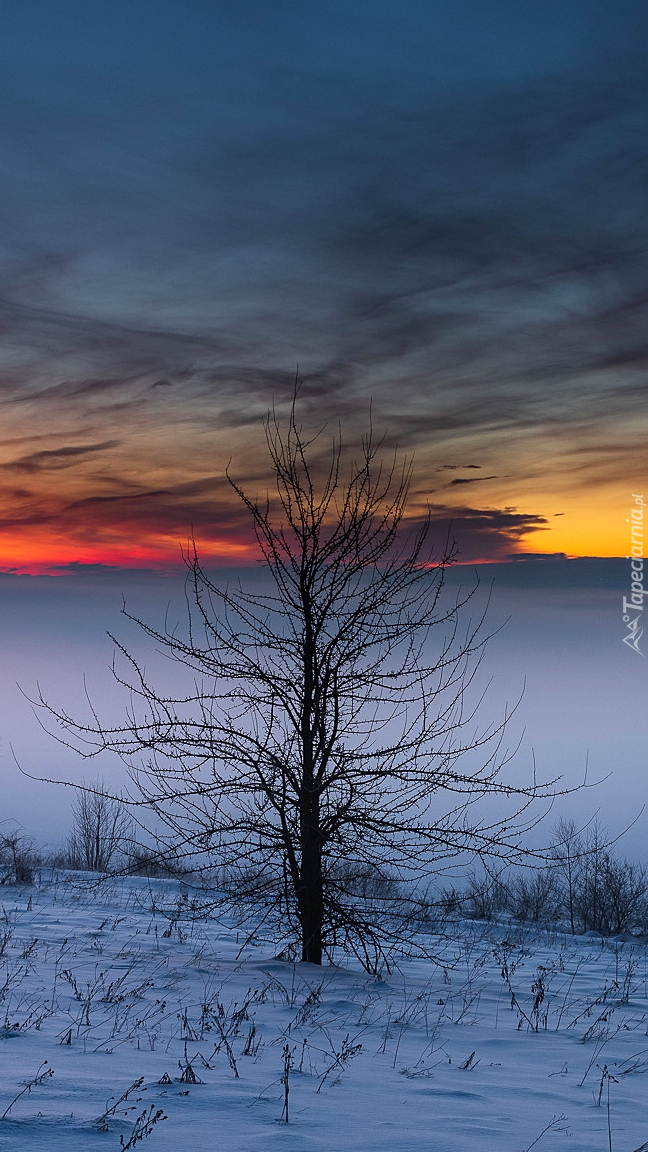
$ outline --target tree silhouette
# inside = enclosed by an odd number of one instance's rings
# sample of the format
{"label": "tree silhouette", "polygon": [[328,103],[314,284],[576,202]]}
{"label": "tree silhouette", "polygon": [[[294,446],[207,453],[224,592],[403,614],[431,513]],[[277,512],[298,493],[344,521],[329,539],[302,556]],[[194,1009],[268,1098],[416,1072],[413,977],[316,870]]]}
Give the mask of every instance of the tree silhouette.
{"label": "tree silhouette", "polygon": [[[410,465],[384,461],[384,446],[368,434],[354,464],[337,435],[325,449],[322,433],[309,438],[298,423],[295,402],[285,425],[273,413],[266,422],[266,439],[274,480],[274,491],[259,499],[230,477],[254,528],[268,583],[216,581],[204,568],[193,543],[188,555],[188,622],[186,630],[158,629],[126,612],[164,652],[194,674],[187,694],[169,697],[150,684],[144,669],[122,644],[117,645],[130,671],[116,674],[134,696],[126,723],[104,728],[95,714],[87,725],[49,707],[85,756],[109,749],[127,760],[136,789],[131,800],[155,814],[160,854],[194,869],[211,888],[211,907],[239,907],[253,901],[263,921],[299,942],[301,959],[318,965],[338,947],[349,948],[372,970],[420,926],[423,883],[466,854],[512,859],[520,852],[520,836],[533,820],[529,806],[551,786],[512,784],[501,777],[508,758],[502,743],[506,719],[477,731],[474,676],[485,644],[482,613],[462,624],[473,593],[449,596],[443,574],[457,556],[452,542],[433,555],[428,517],[408,532],[405,515],[410,485]],[[498,797],[498,816],[480,816],[474,805],[487,797]]]}
{"label": "tree silhouette", "polygon": [[92,871],[107,871],[118,855],[124,851],[133,832],[132,822],[123,801],[109,794],[105,781],[99,780],[90,786],[83,785],[76,793],[72,807],[72,829],[68,838],[66,854],[70,867]]}

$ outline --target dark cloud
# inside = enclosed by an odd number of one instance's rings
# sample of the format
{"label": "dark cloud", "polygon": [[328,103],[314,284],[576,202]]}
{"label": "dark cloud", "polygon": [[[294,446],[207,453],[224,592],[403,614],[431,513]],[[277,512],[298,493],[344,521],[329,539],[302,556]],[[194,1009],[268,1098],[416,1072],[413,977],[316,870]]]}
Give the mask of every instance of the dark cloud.
{"label": "dark cloud", "polygon": [[37,472],[41,470],[67,468],[72,467],[82,458],[119,446],[120,441],[106,441],[99,443],[75,446],[65,446],[54,449],[44,449],[5,463],[1,467],[7,470],[30,472]]}
{"label": "dark cloud", "polygon": [[38,506],[37,502],[32,502],[25,508],[17,508],[7,515],[0,516],[0,530],[8,530],[14,533],[16,529],[27,528],[40,528],[55,525],[58,521],[59,510],[57,504],[44,509]]}
{"label": "dark cloud", "polygon": [[[451,565],[445,572],[445,583],[452,586],[479,583],[487,588],[492,582],[497,587],[528,589],[571,589],[575,592],[594,589],[606,589],[616,594],[626,578],[627,561],[617,558],[586,557],[570,559],[561,554],[551,554],[522,558],[515,554],[501,562],[492,561],[481,564],[469,562]],[[101,577],[120,594],[128,587],[146,586],[149,591],[157,585],[162,588],[171,586],[169,578],[178,584],[178,566],[169,566],[167,570],[141,568],[135,569],[114,564],[72,562],[67,564],[52,565],[50,574],[34,576],[0,567],[0,588],[4,591],[16,585],[42,589],[48,593],[65,590],[67,580],[78,581],[86,577]],[[207,564],[206,571],[214,579],[231,579],[237,568],[229,565],[224,569]],[[237,569],[241,580],[264,579],[263,570],[246,567]],[[96,592],[101,591],[101,585],[95,585]],[[598,604],[588,601],[595,610]]]}
{"label": "dark cloud", "polygon": [[496,509],[481,509],[468,506],[453,508],[433,504],[430,508],[434,538],[438,543],[447,538],[456,540],[460,564],[475,561],[492,561],[509,559],[512,547],[527,534],[544,530],[548,523],[545,517],[521,512],[514,508]]}
{"label": "dark cloud", "polygon": [[57,506],[54,516],[62,529],[74,534],[96,534],[108,538],[133,538],[134,533],[142,539],[161,534],[169,537],[179,545],[185,543],[193,528],[198,538],[206,544],[215,536],[252,546],[253,536],[250,528],[249,515],[240,502],[231,500],[219,476],[196,482],[181,483],[165,490],[145,490],[114,495],[95,495]]}
{"label": "dark cloud", "polygon": [[494,475],[491,476],[470,478],[456,478],[449,483],[448,487],[453,487],[459,485],[481,483],[488,480],[497,479],[498,477]]}
{"label": "dark cloud", "polygon": [[591,605],[595,609],[599,606],[591,597],[591,589],[598,589],[618,593],[618,589],[623,586],[627,571],[627,562],[618,558],[583,557],[571,559],[561,554],[535,554],[527,559],[514,554],[500,562],[490,563],[467,568],[461,564],[449,569],[446,575],[446,583],[453,584],[466,582],[468,573],[475,571],[480,582],[487,585],[493,582],[495,586],[535,590],[544,589],[572,589],[575,593],[588,591],[583,603]]}

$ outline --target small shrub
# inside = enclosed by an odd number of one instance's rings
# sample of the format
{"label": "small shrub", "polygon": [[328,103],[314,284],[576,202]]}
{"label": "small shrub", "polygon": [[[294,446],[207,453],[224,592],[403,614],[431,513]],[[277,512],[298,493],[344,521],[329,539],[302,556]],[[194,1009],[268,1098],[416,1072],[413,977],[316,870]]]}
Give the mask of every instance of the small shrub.
{"label": "small shrub", "polygon": [[125,870],[127,874],[155,878],[173,878],[182,873],[182,868],[174,866],[173,862],[153,850],[139,846],[135,846],[126,852],[126,861]]}
{"label": "small shrub", "polygon": [[0,836],[0,884],[32,884],[34,880],[34,870],[39,862],[34,852],[32,843],[16,833]]}
{"label": "small shrub", "polygon": [[506,887],[499,877],[479,876],[472,871],[468,876],[467,890],[465,895],[467,916],[475,919],[492,920],[504,911],[508,911],[508,893]]}
{"label": "small shrub", "polygon": [[561,915],[563,908],[563,895],[559,879],[555,869],[549,867],[538,869],[515,876],[509,884],[506,899],[507,910],[517,919],[537,923],[546,923],[556,920]]}

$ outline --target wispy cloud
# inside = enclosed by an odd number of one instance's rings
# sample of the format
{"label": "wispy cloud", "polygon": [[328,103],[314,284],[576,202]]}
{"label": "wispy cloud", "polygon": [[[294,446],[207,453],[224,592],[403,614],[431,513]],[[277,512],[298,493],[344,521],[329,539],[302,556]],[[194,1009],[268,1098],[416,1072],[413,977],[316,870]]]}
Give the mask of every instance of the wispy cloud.
{"label": "wispy cloud", "polygon": [[[299,363],[303,418],[312,427],[341,425],[352,441],[371,415],[387,444],[415,454],[416,492],[430,495],[439,471],[487,473],[448,481],[448,502],[467,484],[491,482],[494,502],[463,528],[480,549],[536,531],[563,493],[606,488],[640,467],[644,437],[637,423],[645,395],[648,222],[645,212],[648,71],[641,57],[646,20],[626,1],[594,13],[578,0],[544,5],[542,18],[528,6],[468,4],[460,41],[448,10],[409,3],[368,23],[365,1],[357,0],[314,25],[305,5],[275,5],[271,21],[256,4],[253,24],[233,6],[211,14],[186,4],[180,44],[161,13],[155,32],[116,35],[98,13],[91,68],[74,57],[67,4],[42,39],[42,59],[20,79],[8,69],[2,124],[7,237],[2,262],[0,389],[4,448],[22,453],[2,467],[30,477],[35,492],[4,508],[5,522],[48,514],[76,535],[135,521],[171,532],[193,523],[210,533],[237,523],[223,472],[229,458],[251,485],[266,483],[260,422],[272,401],[285,408]],[[509,499],[533,511],[517,524],[496,520]],[[498,30],[491,57],[482,50],[493,21]],[[551,19],[562,29],[560,37],[542,30]],[[344,54],[341,26],[355,51]]]}
{"label": "wispy cloud", "polygon": [[100,443],[76,446],[72,445],[63,446],[55,449],[44,449],[18,458],[0,465],[1,469],[8,470],[30,472],[74,467],[80,459],[119,446],[120,441],[105,441]]}

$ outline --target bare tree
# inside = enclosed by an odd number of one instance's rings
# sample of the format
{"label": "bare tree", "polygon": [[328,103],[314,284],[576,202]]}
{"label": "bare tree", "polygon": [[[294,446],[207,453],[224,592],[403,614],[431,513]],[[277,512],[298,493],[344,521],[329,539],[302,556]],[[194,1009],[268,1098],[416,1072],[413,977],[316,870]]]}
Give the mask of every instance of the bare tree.
{"label": "bare tree", "polygon": [[580,832],[574,819],[559,818],[555,828],[555,843],[552,854],[561,875],[565,906],[572,934],[576,934],[576,924],[577,916],[576,909],[577,889],[584,850]]}
{"label": "bare tree", "polygon": [[[382,446],[368,435],[354,464],[336,437],[325,451],[320,436],[309,439],[297,423],[294,405],[285,427],[273,415],[266,423],[266,439],[276,487],[266,497],[253,497],[231,476],[230,483],[249,514],[269,581],[266,586],[218,583],[204,570],[193,543],[188,556],[188,630],[158,629],[126,612],[163,651],[194,674],[187,694],[172,698],[156,689],[129,650],[116,642],[129,671],[116,673],[133,695],[127,723],[105,728],[94,713],[86,725],[50,707],[76,747],[89,756],[107,749],[127,760],[136,788],[132,801],[151,810],[161,832],[161,852],[200,868],[213,887],[213,906],[255,901],[265,918],[299,941],[302,960],[318,964],[337,947],[349,947],[371,968],[391,946],[401,944],[417,910],[417,898],[404,899],[403,881],[413,893],[450,862],[470,854],[510,859],[521,853],[520,836],[530,822],[530,804],[551,787],[508,782],[500,774],[508,759],[502,743],[505,720],[476,729],[475,671],[484,645],[483,613],[464,621],[472,593],[450,596],[443,588],[445,570],[457,558],[453,543],[432,554],[429,517],[407,532],[405,516],[410,480],[409,464],[384,463]],[[473,805],[497,797],[498,816],[480,816]]]}
{"label": "bare tree", "polygon": [[120,798],[111,795],[107,792],[105,783],[101,780],[90,786],[86,785],[79,787],[72,805],[73,826],[68,839],[66,856],[69,866],[83,870],[106,872],[132,835],[132,823],[128,812]]}
{"label": "bare tree", "polygon": [[599,821],[595,820],[581,832],[573,821],[559,820],[557,827],[558,842],[553,850],[555,863],[551,871],[557,872],[563,893],[563,904],[568,915],[572,933],[592,930],[605,935],[617,934],[646,925],[648,921],[648,867],[615,856],[611,850],[619,838],[611,839]]}

